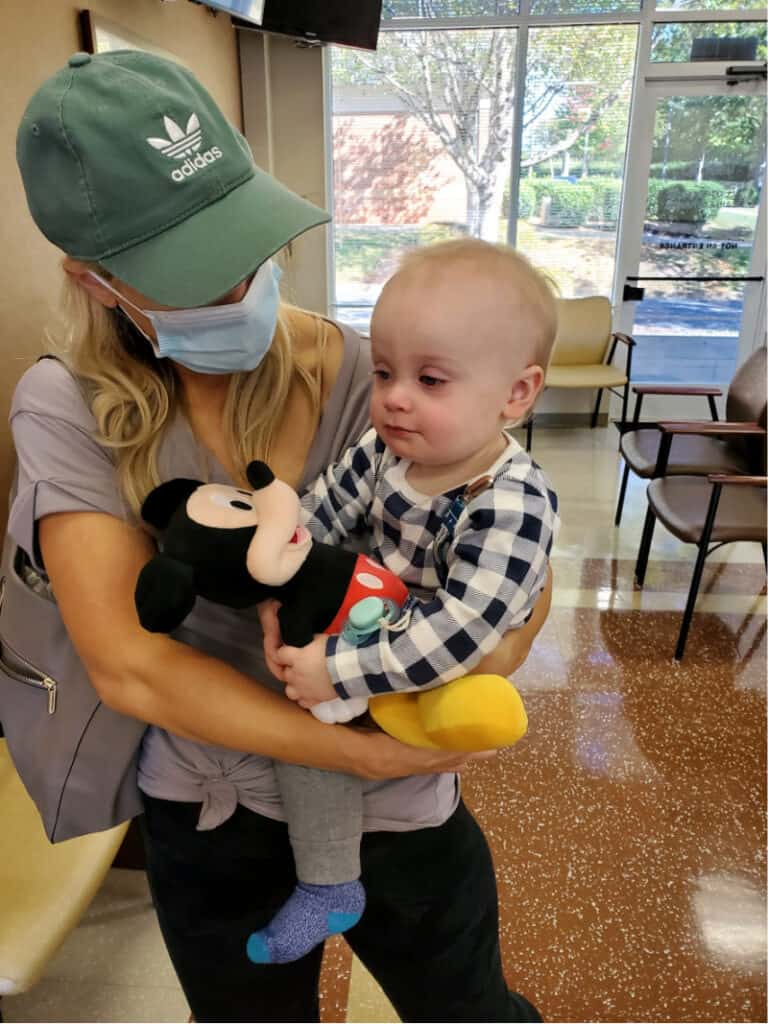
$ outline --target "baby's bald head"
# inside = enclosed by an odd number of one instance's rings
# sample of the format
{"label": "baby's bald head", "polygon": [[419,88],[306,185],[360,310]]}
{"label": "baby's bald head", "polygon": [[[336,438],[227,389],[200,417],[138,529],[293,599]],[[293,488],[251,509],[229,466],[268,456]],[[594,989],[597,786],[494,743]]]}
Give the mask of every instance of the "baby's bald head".
{"label": "baby's bald head", "polygon": [[436,317],[444,318],[447,329],[460,331],[475,355],[491,358],[498,356],[503,362],[517,368],[535,363],[546,370],[557,328],[557,317],[554,291],[546,277],[534,268],[527,258],[509,246],[492,244],[478,239],[462,238],[415,249],[406,255],[397,271],[384,288],[379,302],[385,305],[393,292],[404,290],[422,298]]}

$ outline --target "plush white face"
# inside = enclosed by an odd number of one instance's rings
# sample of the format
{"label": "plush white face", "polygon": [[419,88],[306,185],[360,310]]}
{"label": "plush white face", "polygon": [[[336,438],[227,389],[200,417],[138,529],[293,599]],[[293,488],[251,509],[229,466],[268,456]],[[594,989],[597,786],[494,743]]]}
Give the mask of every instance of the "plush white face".
{"label": "plush white face", "polygon": [[299,522],[299,501],[296,492],[282,481],[274,480],[269,485],[258,490],[250,491],[219,484],[206,484],[197,488],[187,500],[186,511],[190,519],[201,525],[219,529],[256,528],[248,550],[246,562],[248,570],[256,581],[270,585],[282,585],[292,578],[306,558],[312,543],[311,535]]}

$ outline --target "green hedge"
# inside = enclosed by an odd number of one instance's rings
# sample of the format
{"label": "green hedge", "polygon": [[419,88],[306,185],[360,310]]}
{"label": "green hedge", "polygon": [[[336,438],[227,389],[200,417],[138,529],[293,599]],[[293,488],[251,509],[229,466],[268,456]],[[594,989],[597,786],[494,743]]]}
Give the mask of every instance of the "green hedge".
{"label": "green hedge", "polygon": [[534,213],[537,202],[537,193],[527,181],[521,181],[519,188],[518,216],[522,219],[527,219]]}
{"label": "green hedge", "polygon": [[657,191],[656,198],[657,217],[660,221],[702,224],[716,217],[725,200],[725,189],[716,182],[693,182],[683,181],[672,184],[668,183]]}
{"label": "green hedge", "polygon": [[550,197],[551,202],[546,224],[553,227],[577,227],[585,223],[594,201],[592,188],[586,184],[573,184],[568,182],[550,181],[548,189],[543,193]]}
{"label": "green hedge", "polygon": [[733,200],[733,205],[739,207],[752,207],[757,206],[759,199],[759,189],[752,181],[739,186],[735,190]]}
{"label": "green hedge", "polygon": [[[702,169],[702,177],[704,181],[713,181],[748,182],[753,176],[753,167],[750,161],[732,159],[730,160],[712,160],[706,161]],[[665,169],[667,179],[696,181],[699,171],[699,161],[668,161],[665,166],[662,162],[651,162],[650,173],[655,176],[660,176]]]}
{"label": "green hedge", "polygon": [[716,216],[719,210],[725,203],[727,192],[723,186],[713,182],[704,182],[678,181],[662,179],[650,179],[648,183],[648,195],[646,216],[651,220],[678,221],[692,223],[702,223]]}
{"label": "green hedge", "polygon": [[[623,171],[623,163],[597,161],[588,163],[588,172],[590,177],[612,177],[621,178]],[[552,177],[548,160],[533,167],[533,176],[539,179]],[[582,173],[582,164],[578,159],[570,161],[570,174],[580,177]]]}
{"label": "green hedge", "polygon": [[549,196],[551,201],[547,224],[552,226],[575,227],[590,221],[612,226],[617,222],[622,181],[608,177],[590,177],[577,183],[555,180],[551,178],[527,178],[521,184],[519,216],[523,218],[538,214],[544,197]]}
{"label": "green hedge", "polygon": [[593,201],[588,216],[588,220],[596,222],[608,227],[612,227],[616,225],[618,219],[622,182],[614,178],[596,177],[591,177],[583,181],[583,186],[589,186],[592,191]]}
{"label": "green hedge", "polygon": [[534,195],[537,209],[542,197],[551,193],[551,188],[555,183],[551,177],[541,178],[527,179],[526,184]]}

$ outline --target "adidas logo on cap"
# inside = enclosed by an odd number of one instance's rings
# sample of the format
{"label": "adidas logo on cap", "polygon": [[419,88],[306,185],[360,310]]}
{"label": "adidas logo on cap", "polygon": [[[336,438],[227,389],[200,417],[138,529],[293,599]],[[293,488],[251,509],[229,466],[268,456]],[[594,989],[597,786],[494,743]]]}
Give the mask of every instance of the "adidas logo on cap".
{"label": "adidas logo on cap", "polygon": [[216,146],[199,153],[202,141],[202,132],[197,114],[192,112],[187,122],[185,131],[168,115],[163,117],[165,129],[170,138],[147,137],[146,141],[154,148],[170,159],[184,161],[180,167],[176,167],[171,173],[172,180],[182,182],[202,168],[223,156],[221,149]]}

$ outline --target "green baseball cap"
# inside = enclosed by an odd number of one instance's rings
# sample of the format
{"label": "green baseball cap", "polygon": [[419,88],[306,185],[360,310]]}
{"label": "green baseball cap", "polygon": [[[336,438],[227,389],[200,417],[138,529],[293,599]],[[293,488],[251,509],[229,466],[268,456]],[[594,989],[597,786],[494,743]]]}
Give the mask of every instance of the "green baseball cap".
{"label": "green baseball cap", "polygon": [[221,296],[297,235],[330,219],[329,214],[295,194],[255,166],[247,141],[230,125],[208,92],[185,67],[143,51],[123,50],[96,55],[77,53],[33,95],[21,120],[17,137],[17,158],[31,214],[44,236],[72,257],[95,262],[158,303],[179,308],[204,305]]}

